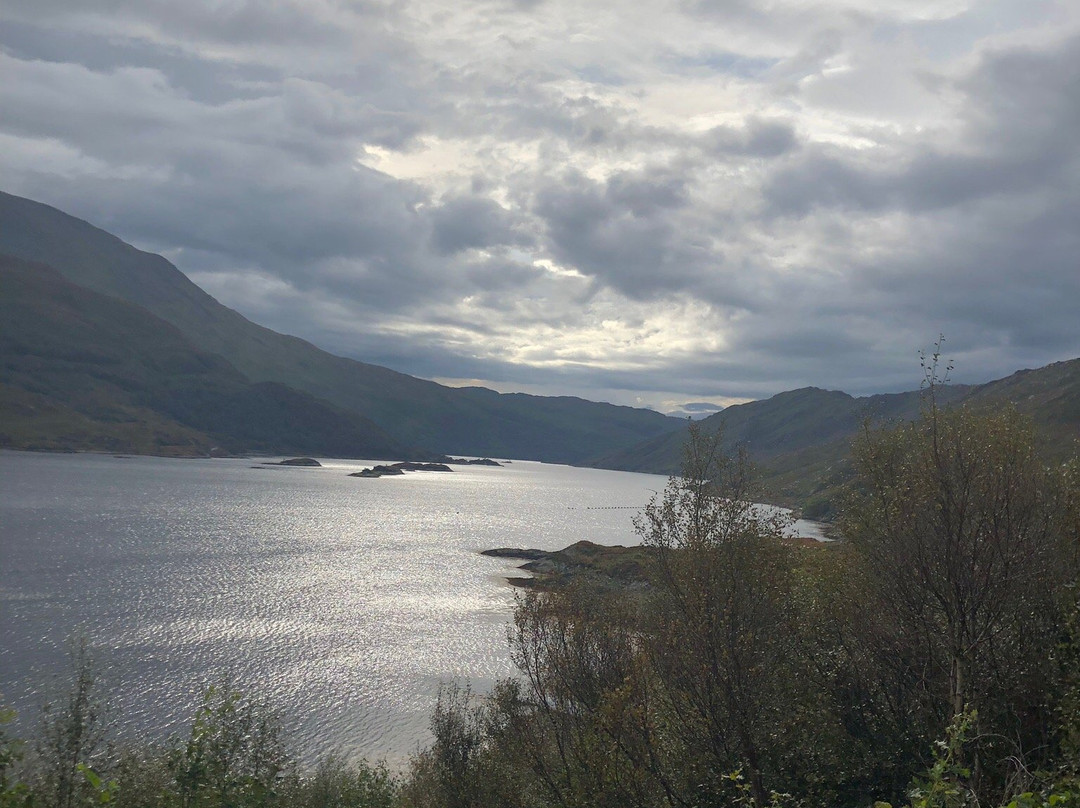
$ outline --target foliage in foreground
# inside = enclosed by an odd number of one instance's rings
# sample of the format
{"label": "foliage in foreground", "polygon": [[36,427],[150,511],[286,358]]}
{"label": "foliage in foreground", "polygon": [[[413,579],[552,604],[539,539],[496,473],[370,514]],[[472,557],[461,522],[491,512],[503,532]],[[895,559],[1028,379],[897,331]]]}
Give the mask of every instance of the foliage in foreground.
{"label": "foliage in foreground", "polygon": [[235,690],[227,680],[208,689],[192,720],[188,735],[162,746],[124,747],[105,742],[107,733],[101,721],[105,705],[89,653],[81,644],[73,655],[73,677],[68,697],[45,711],[38,742],[29,750],[0,732],[0,808],[70,808],[108,805],[117,808],[269,808],[276,805],[298,808],[390,808],[397,804],[398,783],[383,764],[349,763],[334,754],[322,759],[311,772],[301,772],[285,747],[279,717],[266,702],[250,698]]}
{"label": "foliage in foreground", "polygon": [[937,409],[932,371],[926,410],[919,421],[890,430],[866,429],[856,448],[860,474],[844,505],[844,542],[812,549],[787,541],[784,521],[755,507],[746,460],[721,454],[719,436],[693,434],[683,471],[635,522],[647,554],[648,585],[619,588],[582,579],[519,598],[509,646],[519,674],[480,699],[465,686],[444,687],[430,722],[433,739],[398,780],[384,768],[326,758],[312,772],[299,772],[281,741],[279,725],[270,707],[225,685],[209,690],[187,737],[164,748],[122,751],[104,744],[91,669],[83,651],[69,699],[47,715],[38,743],[23,748],[0,734],[0,808],[105,804],[170,808],[249,806],[460,808],[799,806],[946,808],[1080,808],[1080,564],[1080,464],[1047,468],[1035,453],[1030,427],[1013,414]]}
{"label": "foliage in foreground", "polygon": [[1080,806],[1080,634],[1077,630],[1078,466],[1047,467],[1035,453],[1031,427],[1014,414],[937,408],[931,366],[926,407],[921,420],[889,430],[866,429],[856,448],[860,476],[845,500],[843,543],[811,549],[785,540],[783,524],[753,507],[746,463],[719,453],[719,436],[695,435],[687,448],[685,469],[639,517],[637,528],[651,555],[649,587],[614,589],[584,581],[521,597],[510,644],[520,675],[480,702],[457,690],[444,693],[433,729],[437,738],[405,780],[405,804],[413,806],[867,806],[905,805],[911,808]]}

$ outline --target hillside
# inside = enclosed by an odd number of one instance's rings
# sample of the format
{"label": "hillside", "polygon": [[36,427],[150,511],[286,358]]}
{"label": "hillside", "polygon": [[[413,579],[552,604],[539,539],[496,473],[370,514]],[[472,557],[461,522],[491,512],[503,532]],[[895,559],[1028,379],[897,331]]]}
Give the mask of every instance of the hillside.
{"label": "hillside", "polygon": [[[866,419],[879,424],[917,418],[922,400],[921,391],[856,398],[838,391],[807,388],[781,393],[768,399],[732,406],[700,422],[703,429],[723,428],[728,450],[742,446],[759,469],[765,497],[770,501],[803,507],[806,516],[828,516],[836,488],[850,477],[850,444]],[[939,401],[947,405],[963,404],[976,407],[1013,406],[1036,422],[1046,456],[1060,460],[1075,452],[1080,435],[1080,358],[1014,374],[979,386],[948,385],[938,389]],[[595,467],[666,474],[676,474],[681,464],[685,430],[641,442],[637,446],[600,456],[589,463]]]}
{"label": "hillside", "polygon": [[482,388],[450,388],[381,367],[331,355],[298,338],[279,334],[249,321],[206,294],[163,257],[138,250],[93,225],[36,202],[0,192],[0,253],[51,266],[71,283],[139,305],[176,328],[197,350],[222,358],[249,381],[283,384],[371,420],[400,444],[423,447],[431,452],[529,458],[571,463],[628,446],[679,427],[680,421],[651,411],[586,401],[578,398],[550,398],[519,394],[500,394]]}
{"label": "hillside", "polygon": [[179,455],[201,455],[239,451],[296,452],[381,458],[402,456],[409,451],[365,419],[277,383],[252,384],[223,358],[196,349],[178,330],[138,306],[70,284],[51,268],[0,254],[0,447],[39,449],[85,449]]}
{"label": "hillside", "polygon": [[967,400],[973,404],[992,406],[1011,403],[1021,412],[1033,417],[1041,428],[1046,448],[1053,458],[1065,458],[1074,448],[1073,443],[1080,435],[1080,359],[1054,363],[1036,370],[1022,370],[1007,377],[976,387]]}
{"label": "hillside", "polygon": [[[778,394],[768,399],[732,406],[701,421],[702,429],[723,428],[728,449],[739,446],[746,449],[754,461],[759,463],[830,445],[835,442],[849,440],[864,417],[892,419],[912,417],[918,413],[919,396],[918,392],[857,398],[842,392],[809,387]],[[608,454],[595,460],[593,464],[601,467],[669,474],[677,473],[682,460],[683,432],[646,441],[627,450]],[[966,394],[968,388],[948,388],[947,397],[954,398]]]}

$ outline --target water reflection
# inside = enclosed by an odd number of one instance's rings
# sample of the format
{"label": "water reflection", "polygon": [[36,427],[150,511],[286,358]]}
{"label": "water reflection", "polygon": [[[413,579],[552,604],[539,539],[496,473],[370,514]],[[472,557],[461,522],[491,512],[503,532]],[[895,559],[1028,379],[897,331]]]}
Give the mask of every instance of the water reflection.
{"label": "water reflection", "polygon": [[517,462],[503,468],[461,467],[455,472],[366,480],[346,476],[371,462],[325,461],[324,468],[257,469],[245,460],[178,460],[0,452],[0,692],[26,716],[34,716],[55,672],[62,669],[65,638],[83,632],[102,652],[108,677],[116,684],[126,732],[163,736],[185,727],[205,683],[228,672],[240,685],[271,699],[284,713],[296,747],[312,758],[331,749],[401,762],[423,738],[438,682],[454,677],[470,679],[479,690],[511,672],[504,638],[514,592],[502,580],[516,563],[477,555],[490,546],[527,546],[555,550],[582,538],[609,545],[636,542],[630,519],[664,482],[655,476]]}

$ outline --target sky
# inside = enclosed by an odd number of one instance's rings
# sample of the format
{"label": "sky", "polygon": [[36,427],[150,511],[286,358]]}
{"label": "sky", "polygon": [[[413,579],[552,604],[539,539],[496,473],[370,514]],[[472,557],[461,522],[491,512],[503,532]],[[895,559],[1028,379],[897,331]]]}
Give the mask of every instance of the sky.
{"label": "sky", "polygon": [[216,298],[260,324],[304,338],[330,351],[438,381],[697,413],[810,385],[861,395],[918,388],[920,355],[943,333],[955,381],[980,382],[1080,355],[1080,8],[1074,0],[444,0],[207,0],[5,0],[0,11],[0,189],[51,204],[166,257]]}

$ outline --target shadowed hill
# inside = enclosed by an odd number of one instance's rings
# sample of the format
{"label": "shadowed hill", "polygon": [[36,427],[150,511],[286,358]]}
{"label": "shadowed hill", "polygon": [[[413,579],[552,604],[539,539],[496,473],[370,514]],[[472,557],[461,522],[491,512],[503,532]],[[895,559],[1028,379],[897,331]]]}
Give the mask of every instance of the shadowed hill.
{"label": "shadowed hill", "polygon": [[196,349],[179,331],[139,306],[71,284],[50,268],[0,254],[0,414],[0,446],[39,449],[88,449],[180,455],[200,455],[250,450],[283,453],[343,454],[376,458],[403,456],[408,451],[367,420],[277,383],[252,384],[222,357]]}
{"label": "shadowed hill", "polygon": [[[839,439],[849,439],[865,416],[888,419],[910,417],[918,412],[919,400],[918,392],[858,399],[842,392],[809,387],[778,394],[768,399],[731,406],[699,422],[702,429],[723,428],[728,449],[744,447],[754,461],[760,463],[770,459],[830,444]],[[624,451],[612,453],[597,459],[594,464],[603,467],[671,474],[676,473],[681,465],[685,430],[676,434],[660,436]]]}
{"label": "shadowed hill", "polygon": [[422,446],[434,452],[531,458],[555,462],[577,462],[677,428],[681,422],[651,411],[568,398],[549,398],[519,394],[500,394],[481,388],[453,389],[373,365],[331,355],[298,338],[282,335],[252,323],[206,294],[163,257],[138,250],[97,227],[42,204],[0,192],[0,252],[52,266],[71,282],[142,306],[177,328],[200,351],[219,355],[252,382],[275,382],[294,388],[371,419],[401,444]]}
{"label": "shadowed hill", "polygon": [[1046,445],[1052,456],[1062,458],[1072,451],[1071,443],[1080,436],[1080,359],[1054,363],[1036,370],[1023,370],[1004,378],[974,388],[968,400],[974,404],[991,406],[1010,403],[1021,412],[1034,418],[1041,428]]}
{"label": "shadowed hill", "polygon": [[[766,497],[775,502],[802,506],[807,517],[828,516],[836,489],[850,477],[850,444],[865,419],[882,424],[917,418],[923,398],[920,391],[855,398],[843,392],[806,388],[781,393],[768,399],[732,406],[700,422],[704,429],[723,427],[727,449],[744,448],[752,461],[760,467]],[[1014,406],[1035,421],[1046,456],[1061,460],[1075,452],[1080,433],[1080,358],[1018,373],[978,386],[949,385],[938,388],[938,402],[947,405],[963,404],[976,407]],[[628,449],[601,456],[589,463],[595,467],[668,474],[679,472],[686,433],[682,431],[653,438]]]}

